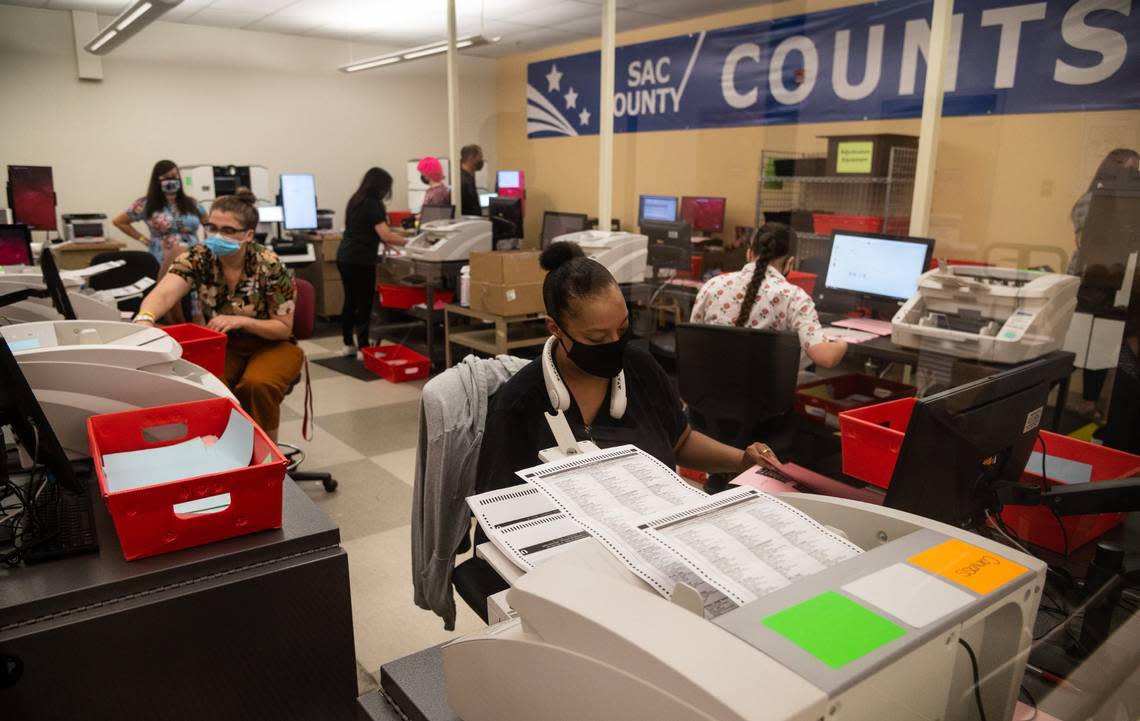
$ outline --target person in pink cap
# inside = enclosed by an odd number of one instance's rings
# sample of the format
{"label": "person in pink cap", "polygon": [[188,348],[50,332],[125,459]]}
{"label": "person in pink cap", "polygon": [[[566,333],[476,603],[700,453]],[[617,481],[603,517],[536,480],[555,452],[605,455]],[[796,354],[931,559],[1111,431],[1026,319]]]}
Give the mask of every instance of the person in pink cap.
{"label": "person in pink cap", "polygon": [[441,163],[436,157],[428,156],[421,159],[416,168],[421,173],[421,178],[425,184],[429,185],[424,197],[423,205],[451,205],[451,195],[450,190],[444,182],[444,171]]}

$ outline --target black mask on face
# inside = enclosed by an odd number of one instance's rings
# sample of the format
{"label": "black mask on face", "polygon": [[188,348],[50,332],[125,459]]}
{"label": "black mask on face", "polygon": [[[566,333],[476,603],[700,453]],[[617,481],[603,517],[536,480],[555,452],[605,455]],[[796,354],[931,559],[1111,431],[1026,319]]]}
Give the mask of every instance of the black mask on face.
{"label": "black mask on face", "polygon": [[628,330],[617,341],[595,345],[587,345],[575,340],[564,331],[565,336],[570,339],[573,344],[571,349],[566,350],[563,342],[563,348],[572,362],[583,371],[595,377],[612,379],[622,371],[624,352],[630,340],[631,334]]}
{"label": "black mask on face", "polygon": [[160,184],[161,190],[165,193],[177,193],[182,187],[180,180],[175,178],[160,179]]}
{"label": "black mask on face", "polygon": [[475,172],[479,172],[483,169],[485,164],[483,160],[478,160],[474,167]]}
{"label": "black mask on face", "polygon": [[425,176],[421,174],[420,176],[421,182],[425,185],[430,185],[430,180]]}

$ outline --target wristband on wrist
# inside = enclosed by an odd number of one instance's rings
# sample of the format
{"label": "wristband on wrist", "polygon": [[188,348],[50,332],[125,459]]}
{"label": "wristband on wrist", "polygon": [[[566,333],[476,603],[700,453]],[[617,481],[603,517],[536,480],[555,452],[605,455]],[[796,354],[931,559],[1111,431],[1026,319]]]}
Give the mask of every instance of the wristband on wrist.
{"label": "wristband on wrist", "polygon": [[141,321],[139,320],[147,321],[152,323],[156,323],[156,318],[154,314],[148,311],[141,311],[136,314],[134,321]]}

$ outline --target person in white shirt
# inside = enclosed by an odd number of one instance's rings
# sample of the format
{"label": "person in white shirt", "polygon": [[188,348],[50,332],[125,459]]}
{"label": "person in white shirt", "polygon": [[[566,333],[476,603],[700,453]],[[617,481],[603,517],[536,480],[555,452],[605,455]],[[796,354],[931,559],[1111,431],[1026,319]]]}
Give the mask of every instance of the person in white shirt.
{"label": "person in white shirt", "polygon": [[747,263],[742,270],[713,277],[699,291],[689,320],[694,323],[796,331],[808,359],[821,367],[830,368],[838,364],[848,348],[845,341],[826,341],[813,301],[805,291],[787,281],[784,275],[794,268],[795,258],[789,254],[795,239],[794,231],[784,224],[767,223],[753,233],[746,251]]}

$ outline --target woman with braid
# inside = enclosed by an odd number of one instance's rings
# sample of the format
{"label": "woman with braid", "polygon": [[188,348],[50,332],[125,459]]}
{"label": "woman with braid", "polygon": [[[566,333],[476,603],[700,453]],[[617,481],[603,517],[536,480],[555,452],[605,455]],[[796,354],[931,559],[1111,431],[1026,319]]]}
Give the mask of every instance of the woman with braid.
{"label": "woman with braid", "polygon": [[789,255],[795,239],[794,231],[782,224],[768,223],[757,229],[751,237],[746,253],[748,263],[738,272],[722,274],[709,280],[698,293],[691,316],[691,323],[796,331],[808,360],[829,369],[839,363],[848,348],[844,341],[826,341],[813,302],[806,292],[786,280],[785,274],[793,268],[795,259]]}

